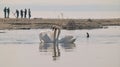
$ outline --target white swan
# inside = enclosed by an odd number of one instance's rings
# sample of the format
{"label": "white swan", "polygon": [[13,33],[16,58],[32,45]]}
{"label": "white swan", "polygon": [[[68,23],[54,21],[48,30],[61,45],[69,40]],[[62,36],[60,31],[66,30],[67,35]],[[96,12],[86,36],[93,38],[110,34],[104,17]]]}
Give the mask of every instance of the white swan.
{"label": "white swan", "polygon": [[68,35],[70,36],[66,36],[60,39],[59,38],[59,37],[61,30],[58,26],[54,26],[53,29],[53,31],[49,32],[51,31],[47,32],[41,32],[39,36],[41,42],[48,43],[54,43],[52,42],[57,41],[59,43],[74,43],[76,39],[72,36]]}

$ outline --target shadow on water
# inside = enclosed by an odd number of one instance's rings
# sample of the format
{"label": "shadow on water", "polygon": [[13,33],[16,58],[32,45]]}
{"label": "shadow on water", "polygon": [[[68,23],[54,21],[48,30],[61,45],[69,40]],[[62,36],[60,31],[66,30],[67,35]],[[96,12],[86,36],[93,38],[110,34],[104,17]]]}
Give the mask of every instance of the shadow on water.
{"label": "shadow on water", "polygon": [[75,44],[73,43],[61,43],[57,44],[51,43],[40,43],[39,46],[39,51],[42,52],[52,52],[53,53],[52,58],[53,56],[53,60],[58,60],[61,55],[60,48],[61,46],[64,50],[65,49],[66,52],[70,52],[71,50],[75,48]]}

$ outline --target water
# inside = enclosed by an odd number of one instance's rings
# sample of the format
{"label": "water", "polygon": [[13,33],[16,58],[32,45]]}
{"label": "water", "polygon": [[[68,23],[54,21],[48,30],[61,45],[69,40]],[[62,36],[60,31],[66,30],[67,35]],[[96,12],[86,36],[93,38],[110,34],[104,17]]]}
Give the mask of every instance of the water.
{"label": "water", "polygon": [[[0,67],[41,67],[39,66],[46,67],[74,67],[72,66],[79,67],[120,67],[120,26],[110,26],[107,28],[102,29],[98,29],[86,30],[87,29],[81,30],[62,30],[60,37],[60,38],[66,35],[72,35],[76,38],[76,42],[73,44],[60,44],[59,48],[60,50],[60,56],[56,58],[53,57],[53,49],[48,45],[47,44],[46,48],[41,48],[41,45],[38,37],[40,32],[44,31],[48,31],[51,29],[44,29],[20,30],[0,30],[1,34],[0,32]],[[88,38],[86,37],[86,33],[87,31],[90,35],[90,37]]]}

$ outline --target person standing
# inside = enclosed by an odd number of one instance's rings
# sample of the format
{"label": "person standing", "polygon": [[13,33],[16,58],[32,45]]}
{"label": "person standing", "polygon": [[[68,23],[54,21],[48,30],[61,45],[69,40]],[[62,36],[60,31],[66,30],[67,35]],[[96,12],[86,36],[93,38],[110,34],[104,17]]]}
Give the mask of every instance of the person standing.
{"label": "person standing", "polygon": [[7,13],[7,18],[9,18],[10,14],[10,8],[8,6]]}
{"label": "person standing", "polygon": [[19,18],[19,10],[16,9],[16,18]]}
{"label": "person standing", "polygon": [[22,9],[20,10],[21,18],[23,18],[23,10]]}
{"label": "person standing", "polygon": [[4,18],[8,17],[6,16],[7,8],[5,7],[3,11],[4,11]]}
{"label": "person standing", "polygon": [[28,9],[28,17],[30,20],[31,16],[31,11],[32,10]]}
{"label": "person standing", "polygon": [[27,14],[27,9],[25,9],[24,14],[24,18],[26,18]]}

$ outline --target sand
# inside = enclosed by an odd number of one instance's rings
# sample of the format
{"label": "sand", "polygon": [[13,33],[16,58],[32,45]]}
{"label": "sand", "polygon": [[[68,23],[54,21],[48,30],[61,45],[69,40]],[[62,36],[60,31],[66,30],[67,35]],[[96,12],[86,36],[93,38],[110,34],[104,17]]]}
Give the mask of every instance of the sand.
{"label": "sand", "polygon": [[89,29],[98,28],[102,28],[104,26],[119,25],[120,25],[120,18],[108,19],[49,19],[39,18],[25,19],[21,19],[9,18],[3,19],[5,18],[0,18],[0,28],[1,30],[8,29],[38,29],[51,28],[52,25],[57,25],[61,26],[62,29]]}

